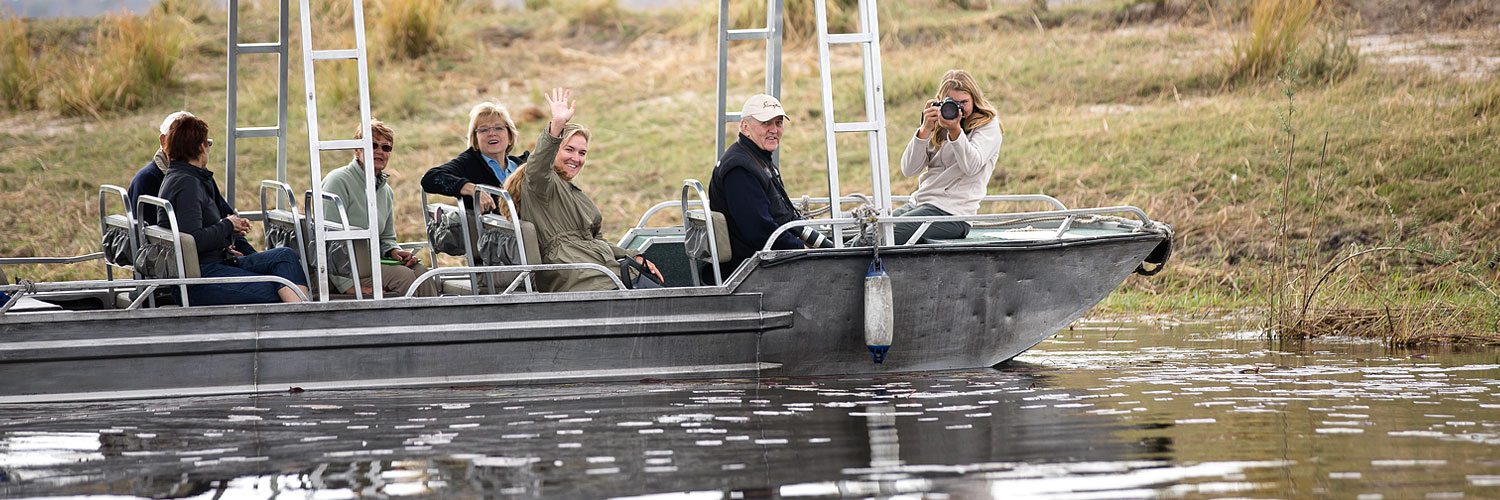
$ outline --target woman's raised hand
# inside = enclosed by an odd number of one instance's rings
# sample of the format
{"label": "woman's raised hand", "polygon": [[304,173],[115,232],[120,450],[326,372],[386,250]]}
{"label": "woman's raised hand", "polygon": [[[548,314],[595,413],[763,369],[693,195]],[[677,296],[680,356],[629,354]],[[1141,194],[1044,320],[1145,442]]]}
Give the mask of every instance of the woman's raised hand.
{"label": "woman's raised hand", "polygon": [[563,127],[571,119],[575,112],[576,101],[571,100],[571,91],[563,88],[554,88],[544,96],[548,103],[552,117],[549,133],[554,136],[560,136]]}
{"label": "woman's raised hand", "polygon": [[925,104],[922,113],[922,123],[917,132],[917,137],[921,139],[929,139],[928,134],[937,128],[936,125],[941,118],[940,113],[939,101],[935,99],[929,99]]}

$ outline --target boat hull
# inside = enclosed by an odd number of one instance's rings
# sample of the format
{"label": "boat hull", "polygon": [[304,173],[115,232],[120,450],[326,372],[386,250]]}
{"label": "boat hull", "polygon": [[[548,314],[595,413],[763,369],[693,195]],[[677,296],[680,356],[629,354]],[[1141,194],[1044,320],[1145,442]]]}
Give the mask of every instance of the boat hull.
{"label": "boat hull", "polygon": [[723,286],[653,290],[353,301],[322,303],[27,314],[0,316],[0,403],[63,401],[339,389],[475,385],[623,379],[854,374],[985,367],[1010,359],[1068,325],[1109,294],[1164,237],[1154,233],[1133,233],[1081,241],[1019,244],[922,245],[881,251],[895,288],[895,341],[884,363],[873,363],[863,340],[863,276],[872,256],[868,249],[765,252]]}

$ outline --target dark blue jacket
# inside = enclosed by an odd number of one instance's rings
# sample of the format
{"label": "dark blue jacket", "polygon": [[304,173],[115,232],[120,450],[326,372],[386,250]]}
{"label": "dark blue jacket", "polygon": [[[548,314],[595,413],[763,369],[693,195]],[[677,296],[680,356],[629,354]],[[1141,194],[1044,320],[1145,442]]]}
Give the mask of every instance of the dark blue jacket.
{"label": "dark blue jacket", "polygon": [[[732,272],[741,262],[760,250],[776,228],[799,217],[784,188],[777,168],[772,161],[772,152],[763,150],[741,133],[738,141],[726,150],[714,171],[708,189],[710,208],[724,214],[728,225],[733,256],[721,269]],[[789,232],[783,232],[774,243],[772,249],[804,249],[804,242]]]}
{"label": "dark blue jacket", "polygon": [[[222,198],[211,171],[183,162],[173,161],[163,179],[159,197],[171,202],[175,213],[179,231],[192,235],[196,243],[200,266],[223,261],[226,257],[228,247],[232,244],[234,235],[233,225],[226,217],[233,212],[223,212],[216,201]],[[157,220],[166,220],[167,216],[164,210],[157,208],[156,213]]]}
{"label": "dark blue jacket", "polygon": [[[483,184],[498,187],[503,187],[493,171],[478,150],[472,147],[466,149],[456,157],[441,165],[429,169],[424,175],[421,181],[422,189],[428,193],[448,195],[460,198],[467,209],[473,210],[473,202],[471,197],[459,195],[464,183]],[[518,156],[506,156],[510,160],[519,165],[525,165],[531,151],[527,151]]]}
{"label": "dark blue jacket", "polygon": [[[131,210],[136,210],[138,198],[142,195],[158,196],[165,173],[154,160],[139,170],[129,185],[127,192],[127,197]],[[243,235],[235,235],[234,240],[234,246],[241,254],[250,255],[256,251]],[[135,215],[147,225],[156,225],[158,221],[158,210],[150,209]],[[235,213],[223,197],[219,196],[215,201],[221,213]]]}

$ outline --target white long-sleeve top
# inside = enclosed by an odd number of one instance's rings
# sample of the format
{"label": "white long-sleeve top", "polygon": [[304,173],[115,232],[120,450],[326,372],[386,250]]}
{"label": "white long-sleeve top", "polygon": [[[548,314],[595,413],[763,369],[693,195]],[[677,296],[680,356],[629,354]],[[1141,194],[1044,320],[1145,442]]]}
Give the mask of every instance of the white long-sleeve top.
{"label": "white long-sleeve top", "polygon": [[[992,121],[970,132],[961,132],[957,138],[946,142],[939,148],[934,148],[930,140],[917,138],[915,132],[901,157],[901,172],[908,177],[920,174],[918,189],[912,194],[911,203],[929,203],[951,214],[958,215],[975,215],[997,162],[999,152],[1003,139],[998,120]],[[935,133],[949,133],[940,128]]]}

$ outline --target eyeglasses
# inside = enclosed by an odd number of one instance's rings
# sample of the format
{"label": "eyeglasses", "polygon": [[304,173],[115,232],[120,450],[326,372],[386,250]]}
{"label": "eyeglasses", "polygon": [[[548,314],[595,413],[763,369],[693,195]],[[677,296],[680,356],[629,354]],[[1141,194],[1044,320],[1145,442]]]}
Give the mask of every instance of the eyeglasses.
{"label": "eyeglasses", "polygon": [[503,132],[507,130],[505,127],[483,127],[475,130],[476,135],[485,135],[492,132]]}
{"label": "eyeglasses", "polygon": [[205,145],[208,147],[212,147],[213,145],[213,139],[208,137],[205,141]]}
{"label": "eyeglasses", "polygon": [[376,143],[372,145],[372,149],[381,151],[389,153],[393,150],[393,144],[382,144]]}

